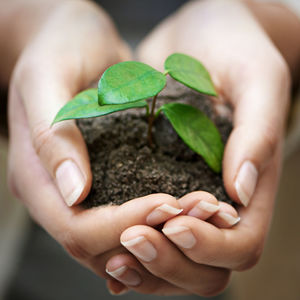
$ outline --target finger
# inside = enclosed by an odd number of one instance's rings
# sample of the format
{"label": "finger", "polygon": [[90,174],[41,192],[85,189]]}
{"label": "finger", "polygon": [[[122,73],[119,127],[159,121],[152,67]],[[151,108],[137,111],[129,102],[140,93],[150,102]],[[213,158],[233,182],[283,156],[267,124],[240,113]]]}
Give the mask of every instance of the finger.
{"label": "finger", "polygon": [[232,83],[232,94],[227,96],[232,99],[234,107],[234,128],[227,143],[225,150],[223,164],[223,176],[226,189],[231,198],[247,207],[255,192],[257,183],[263,170],[273,157],[276,149],[282,138],[285,124],[288,103],[289,91],[289,75],[285,64],[279,54],[270,52],[270,56],[268,60],[273,63],[261,63],[264,67],[264,69],[259,68],[251,70],[247,76],[249,77],[244,83],[236,86],[237,78],[233,79]]}
{"label": "finger", "polygon": [[107,261],[106,266],[106,271],[112,279],[113,278],[124,285],[128,288],[137,292],[145,294],[166,295],[177,295],[186,294],[186,291],[171,284],[153,275],[146,270],[136,259],[133,255],[129,254],[120,254],[112,257]]}
{"label": "finger", "polygon": [[219,228],[229,228],[239,223],[240,222],[240,218],[237,211],[230,205],[227,203],[223,202],[219,202],[219,206],[220,208],[217,213],[216,213],[210,217],[207,221],[212,224],[218,227]]}
{"label": "finger", "polygon": [[25,113],[23,104],[18,97],[15,89],[11,87],[9,95],[9,134],[10,136],[8,170],[8,183],[15,196],[23,201],[36,221],[44,227],[54,236],[59,236],[63,233],[60,230],[66,219],[70,217],[71,211],[67,208],[49,175],[43,167],[32,145],[30,133]]}
{"label": "finger", "polygon": [[[108,286],[112,294],[121,294],[126,292],[128,288],[133,289],[141,293],[162,294],[182,294],[186,292],[152,275],[137,261],[135,257],[131,254],[123,247],[119,246],[106,252],[91,258],[84,262],[85,266],[92,270],[99,276],[108,280]],[[113,277],[116,280],[112,280]]]}
{"label": "finger", "polygon": [[[14,72],[13,87],[24,104],[34,148],[46,169],[55,180],[66,203],[71,206],[80,202],[85,198],[90,188],[92,178],[87,150],[82,136],[74,121],[67,121],[51,127],[51,123],[59,110],[80,90],[88,86],[91,81],[98,77],[101,72],[112,63],[121,59],[116,51],[107,51],[107,48],[114,45],[109,38],[107,42],[100,32],[95,32],[95,25],[102,27],[106,24],[109,29],[108,21],[103,21],[103,16],[92,11],[88,4],[77,3],[76,5],[65,5],[53,15],[24,53]],[[92,47],[88,41],[91,33],[95,34]],[[81,8],[85,13],[78,14]],[[79,18],[74,22],[74,15]],[[89,17],[93,19],[92,23]]]}
{"label": "finger", "polygon": [[202,220],[207,220],[211,223],[220,228],[226,228],[231,227],[239,221],[239,217],[237,211],[230,205],[224,202],[220,202],[211,194],[207,192],[201,191],[197,191],[188,194],[184,196],[178,200],[179,205],[181,206],[183,210],[182,215],[186,215],[190,216],[195,217]]}
{"label": "finger", "polygon": [[[168,293],[166,294],[175,293],[184,293],[180,289],[152,275],[138,262],[134,256],[129,253],[125,248],[121,246],[118,247],[84,261],[85,266],[92,270],[99,276],[108,280],[109,281],[109,290],[114,294],[118,294],[126,292],[129,288],[144,293],[159,294]],[[110,281],[113,278],[118,281]]]}
{"label": "finger", "polygon": [[128,291],[128,287],[127,289],[126,285],[125,285],[118,281],[114,279],[108,279],[107,282],[107,287],[109,291],[112,295],[122,295],[127,293]]}
{"label": "finger", "polygon": [[182,197],[178,200],[179,205],[181,206],[183,210],[182,214],[192,216],[200,219],[205,220],[212,216],[214,214],[219,210],[219,203],[217,199],[211,194],[207,192],[201,191],[197,191],[195,192],[189,193]]}
{"label": "finger", "polygon": [[235,270],[244,270],[256,264],[262,252],[265,237],[267,232],[271,217],[279,171],[279,151],[277,151],[275,157],[262,174],[255,194],[248,208],[241,208],[239,212],[241,216],[241,221],[235,226],[229,229],[220,229],[209,223],[198,219],[187,216],[178,216],[168,221],[163,228],[163,232],[173,243],[177,245],[186,256],[195,262],[208,265],[227,268]]}
{"label": "finger", "polygon": [[49,70],[45,65],[48,75],[44,76],[43,72],[39,72],[39,67],[33,64],[32,76],[26,70],[27,80],[21,79],[15,80],[12,89],[12,97],[19,97],[24,106],[31,133],[30,139],[32,142],[35,150],[50,175],[54,178],[67,205],[71,206],[80,202],[86,197],[91,185],[92,177],[86,145],[81,134],[74,121],[63,122],[51,128],[51,124],[56,114],[63,105],[71,99],[74,91],[70,90],[68,86],[65,86],[61,74],[58,74],[58,70]]}
{"label": "finger", "polygon": [[[172,196],[165,194],[155,194],[131,200],[119,206],[101,207],[88,210],[76,211],[76,219],[72,224],[72,229],[76,234],[67,247],[70,251],[75,250],[73,255],[86,256],[93,256],[120,245],[120,234],[127,228],[139,224],[149,224],[152,226],[158,225],[181,213],[177,200]],[[85,253],[79,252],[77,253],[76,249],[79,244],[88,251]],[[104,235],[103,232],[109,233]],[[102,236],[101,240],[98,236]]]}
{"label": "finger", "polygon": [[[227,285],[230,273],[229,270],[210,267],[196,264],[187,258],[159,232],[151,227],[139,225],[128,228],[121,236],[121,242],[124,247],[133,254],[148,271],[154,275],[174,285],[199,295],[209,296],[219,293]],[[195,219],[195,218],[188,217],[188,218]]]}

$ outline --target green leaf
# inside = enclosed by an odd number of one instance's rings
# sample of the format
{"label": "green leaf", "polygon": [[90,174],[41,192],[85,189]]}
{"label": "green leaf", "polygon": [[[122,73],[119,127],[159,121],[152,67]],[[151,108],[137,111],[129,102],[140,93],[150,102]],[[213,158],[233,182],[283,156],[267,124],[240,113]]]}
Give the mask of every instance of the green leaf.
{"label": "green leaf", "polygon": [[197,91],[208,95],[217,96],[217,93],[215,89],[212,81],[208,72],[202,64],[196,59],[184,54],[178,53],[174,53],[167,58],[165,62],[165,68],[166,72],[174,79],[191,88]]}
{"label": "green leaf", "polygon": [[164,113],[172,125],[175,130],[185,143],[195,152],[203,157],[203,158],[213,171],[220,172],[222,167],[222,161],[224,146],[219,131],[211,120],[202,112],[198,109],[192,106],[180,103],[167,103],[160,108]]}
{"label": "green leaf", "polygon": [[133,61],[128,61],[116,64],[107,69],[103,74],[98,85],[98,97],[100,105],[109,104],[119,104],[133,102],[155,96],[157,94],[163,89],[166,83],[166,76],[160,72],[145,64]]}
{"label": "green leaf", "polygon": [[144,100],[132,103],[119,104],[115,105],[105,105],[101,106],[98,104],[98,100],[97,89],[88,89],[78,94],[70,101],[63,107],[60,110],[57,114],[52,124],[65,120],[72,119],[86,118],[97,117],[123,110],[134,108],[146,107],[149,104]]}

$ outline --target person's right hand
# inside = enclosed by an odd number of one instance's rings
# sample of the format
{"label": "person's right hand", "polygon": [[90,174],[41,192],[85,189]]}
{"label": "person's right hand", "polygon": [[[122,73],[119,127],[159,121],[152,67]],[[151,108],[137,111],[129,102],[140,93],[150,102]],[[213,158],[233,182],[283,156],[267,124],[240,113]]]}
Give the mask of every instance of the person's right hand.
{"label": "person's right hand", "polygon": [[[272,215],[277,184],[280,172],[281,150],[289,102],[290,76],[287,64],[249,8],[240,1],[209,0],[190,2],[157,26],[141,45],[139,51],[141,61],[148,63],[159,69],[163,69],[163,63],[166,57],[175,52],[179,52],[191,55],[204,62],[211,74],[217,90],[221,97],[215,100],[220,106],[227,102],[233,109],[233,129],[225,148],[223,163],[223,176],[227,192],[234,201],[248,207],[239,207],[238,212],[242,220],[233,228],[221,228],[186,215],[190,208],[180,198],[179,203],[184,210],[180,216],[176,216],[165,223],[161,234],[148,226],[133,226],[122,233],[121,238],[122,244],[132,253],[128,255],[118,255],[110,259],[107,264],[108,270],[114,275],[114,271],[126,266],[139,273],[142,279],[140,286],[127,285],[128,287],[142,293],[153,293],[154,285],[148,279],[149,272],[172,284],[178,289],[170,290],[169,286],[159,288],[167,294],[177,293],[179,287],[187,293],[193,293],[204,296],[220,293],[228,283],[230,270],[240,271],[248,269],[256,264],[262,252]],[[117,274],[114,278],[124,283],[123,274]],[[141,251],[148,248],[156,255],[149,256],[147,251]],[[285,10],[278,11],[291,19],[292,14],[286,14]],[[284,24],[286,18],[280,19],[280,24]],[[109,281],[113,288],[116,281]]]}

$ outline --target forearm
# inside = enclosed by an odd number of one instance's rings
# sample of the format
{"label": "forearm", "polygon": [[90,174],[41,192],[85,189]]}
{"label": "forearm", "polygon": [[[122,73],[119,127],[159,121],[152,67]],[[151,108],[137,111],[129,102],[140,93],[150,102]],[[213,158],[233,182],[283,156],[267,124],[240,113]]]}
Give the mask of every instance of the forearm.
{"label": "forearm", "polygon": [[252,0],[246,0],[245,2],[253,14],[260,23],[281,53],[285,59],[290,69],[294,85],[299,83],[300,57],[300,20],[295,14],[282,4],[276,3],[264,3]]}

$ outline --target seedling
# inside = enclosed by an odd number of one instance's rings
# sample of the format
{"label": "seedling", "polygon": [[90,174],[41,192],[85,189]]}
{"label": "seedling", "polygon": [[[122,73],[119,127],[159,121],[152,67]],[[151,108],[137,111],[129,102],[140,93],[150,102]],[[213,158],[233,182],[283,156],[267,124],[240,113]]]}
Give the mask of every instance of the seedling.
{"label": "seedling", "polygon": [[[165,70],[164,74],[141,62],[131,61],[121,62],[110,67],[104,72],[98,83],[98,89],[88,89],[83,91],[78,94],[59,111],[54,119],[53,124],[64,120],[97,117],[132,108],[146,108],[148,117],[148,143],[152,147],[152,127],[155,120],[162,111],[175,130],[181,138],[193,151],[202,156],[211,169],[216,172],[221,172],[223,152],[224,148],[219,131],[210,119],[202,112],[198,109],[190,105],[174,102],[164,104],[156,110],[156,100],[159,93],[166,85],[166,77],[168,74],[174,79],[180,82],[190,88],[206,95],[217,96],[213,83],[208,72],[202,64],[197,60],[189,56],[180,53],[176,53],[169,56],[164,63]],[[150,109],[148,102],[149,98],[152,98],[152,104]]]}

